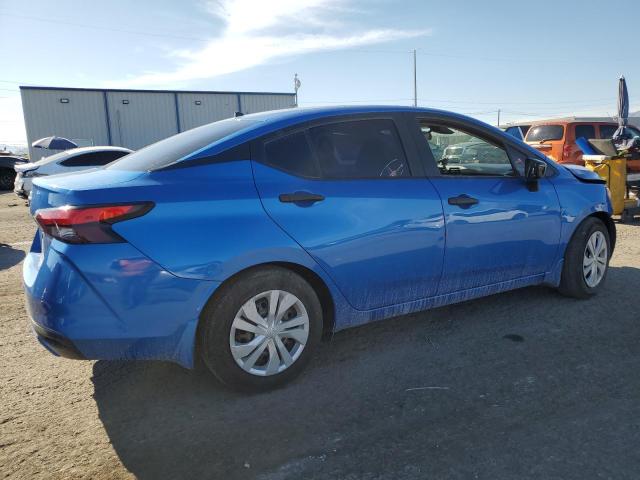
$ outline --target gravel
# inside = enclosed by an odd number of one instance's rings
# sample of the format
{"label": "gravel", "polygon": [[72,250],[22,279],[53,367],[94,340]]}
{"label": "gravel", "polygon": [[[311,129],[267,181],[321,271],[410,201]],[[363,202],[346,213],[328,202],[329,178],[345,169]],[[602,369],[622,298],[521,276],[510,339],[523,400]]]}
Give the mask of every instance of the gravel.
{"label": "gravel", "polygon": [[604,292],[589,302],[564,298],[548,288],[529,288],[341,332],[323,346],[307,371],[293,385],[261,395],[241,395],[227,391],[204,373],[161,362],[72,361],[53,357],[30,334],[23,303],[20,265],[36,229],[25,205],[10,192],[0,196],[0,477],[17,479],[228,478],[286,479],[513,478],[636,478],[640,468],[640,328],[637,321],[640,314],[640,224],[618,225],[618,242]]}

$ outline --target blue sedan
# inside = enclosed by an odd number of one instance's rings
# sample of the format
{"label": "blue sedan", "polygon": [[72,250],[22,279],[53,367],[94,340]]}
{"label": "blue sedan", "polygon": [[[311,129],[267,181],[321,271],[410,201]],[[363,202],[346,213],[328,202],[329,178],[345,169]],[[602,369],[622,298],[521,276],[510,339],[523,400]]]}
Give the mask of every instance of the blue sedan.
{"label": "blue sedan", "polygon": [[602,288],[616,240],[606,185],[590,170],[560,166],[508,134],[476,120],[446,111],[403,107],[336,107],[268,112],[219,121],[170,137],[94,171],[35,180],[30,211],[40,227],[24,264],[24,282],[31,325],[43,346],[58,356],[87,359],[163,359],[191,368],[198,357],[225,384],[243,390],[263,390],[282,384],[297,375],[309,361],[324,334],[378,320],[533,285],[551,285],[570,297],[589,298]]}

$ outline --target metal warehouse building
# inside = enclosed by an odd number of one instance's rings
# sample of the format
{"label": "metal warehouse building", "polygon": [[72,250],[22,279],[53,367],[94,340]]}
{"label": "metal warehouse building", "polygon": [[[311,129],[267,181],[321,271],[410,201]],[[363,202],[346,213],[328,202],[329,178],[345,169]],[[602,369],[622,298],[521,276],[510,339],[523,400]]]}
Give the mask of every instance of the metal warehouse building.
{"label": "metal warehouse building", "polygon": [[21,86],[20,88],[30,156],[33,161],[53,153],[51,150],[35,149],[30,144],[40,138],[55,135],[71,139],[80,146],[101,145],[115,145],[137,150],[149,144],[183,131],[218,120],[235,116],[235,112],[250,113],[287,108],[296,106],[295,94],[289,93],[140,90],[98,89]]}

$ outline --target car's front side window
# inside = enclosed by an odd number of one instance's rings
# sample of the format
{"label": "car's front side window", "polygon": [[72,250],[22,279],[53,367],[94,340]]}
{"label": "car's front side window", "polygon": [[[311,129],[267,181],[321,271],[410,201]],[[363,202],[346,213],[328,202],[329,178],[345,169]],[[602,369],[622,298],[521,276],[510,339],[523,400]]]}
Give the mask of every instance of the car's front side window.
{"label": "car's front side window", "polygon": [[514,176],[515,172],[507,152],[504,147],[464,131],[440,123],[436,123],[426,120],[419,120],[420,129],[431,150],[441,175],[488,176]]}

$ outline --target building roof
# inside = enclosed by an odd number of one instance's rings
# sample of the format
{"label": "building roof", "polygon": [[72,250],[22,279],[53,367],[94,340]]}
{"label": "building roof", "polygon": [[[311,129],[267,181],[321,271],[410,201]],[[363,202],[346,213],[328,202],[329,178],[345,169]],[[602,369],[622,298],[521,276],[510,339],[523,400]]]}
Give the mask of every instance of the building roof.
{"label": "building roof", "polygon": [[88,88],[66,87],[38,86],[22,85],[18,88],[22,90],[47,90],[70,91],[81,91],[104,92],[133,92],[156,93],[177,93],[200,94],[226,94],[257,95],[281,95],[294,96],[296,93],[288,92],[265,92],[243,91],[218,91],[196,90],[160,90],[138,89],[123,89],[101,88]]}

